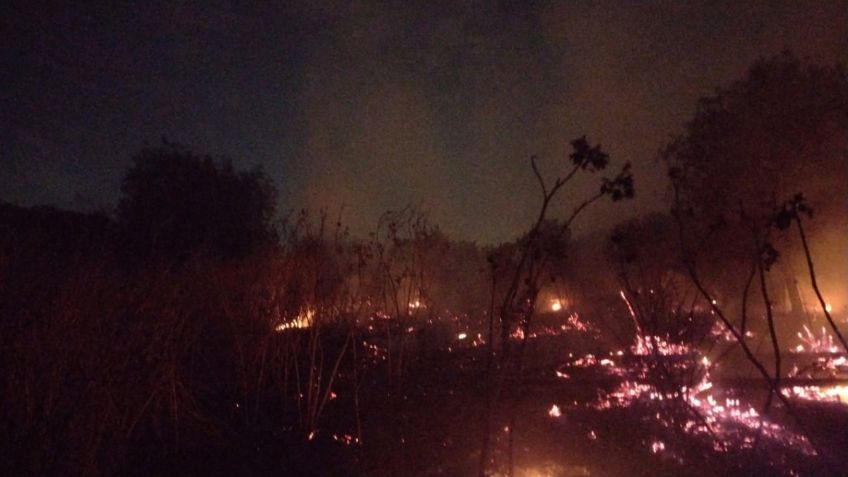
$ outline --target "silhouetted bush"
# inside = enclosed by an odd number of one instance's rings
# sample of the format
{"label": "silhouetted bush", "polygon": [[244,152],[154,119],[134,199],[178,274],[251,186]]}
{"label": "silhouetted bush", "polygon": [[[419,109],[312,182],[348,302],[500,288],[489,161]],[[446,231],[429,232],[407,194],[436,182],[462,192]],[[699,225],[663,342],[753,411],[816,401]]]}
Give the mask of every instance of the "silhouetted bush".
{"label": "silhouetted bush", "polygon": [[167,143],[163,147],[145,149],[133,158],[133,164],[123,181],[123,196],[118,207],[118,220],[124,235],[123,249],[135,260],[147,261],[162,259],[181,261],[193,253],[202,252],[229,258],[243,257],[260,248],[274,243],[277,237],[272,224],[275,211],[276,190],[260,168],[249,171],[236,171],[228,160],[219,164],[209,156],[200,156],[175,145]]}

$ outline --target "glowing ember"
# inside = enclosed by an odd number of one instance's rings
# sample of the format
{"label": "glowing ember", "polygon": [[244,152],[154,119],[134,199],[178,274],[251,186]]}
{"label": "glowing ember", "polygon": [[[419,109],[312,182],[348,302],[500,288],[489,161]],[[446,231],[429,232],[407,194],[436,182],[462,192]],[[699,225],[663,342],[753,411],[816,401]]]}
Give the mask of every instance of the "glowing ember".
{"label": "glowing ember", "polygon": [[794,386],[789,389],[784,389],[783,394],[790,396],[805,400],[831,402],[835,402],[848,405],[848,385],[842,383],[841,385],[821,386],[812,385],[804,386]]}
{"label": "glowing ember", "polygon": [[[719,439],[714,442],[714,451],[727,452],[726,441],[732,439],[742,448],[752,448],[753,439],[746,439],[753,433],[760,432],[768,439],[796,449],[808,455],[816,455],[814,450],[806,438],[780,425],[766,420],[750,405],[743,406],[739,399],[730,397],[720,398],[715,394],[708,393],[713,387],[707,374],[699,384],[692,389],[684,387],[677,391],[662,393],[652,385],[628,380],[623,381],[618,388],[598,399],[593,406],[600,410],[616,407],[626,407],[640,403],[655,401],[679,400],[686,403],[699,413],[702,420],[688,420],[682,429],[689,434],[713,437]],[[651,450],[655,453],[664,450],[652,445]],[[657,417],[663,422],[661,414]]]}
{"label": "glowing ember", "polygon": [[[613,408],[659,406],[660,410],[679,403],[695,412],[692,418],[681,423],[667,417],[660,411],[656,411],[656,419],[666,428],[679,426],[685,433],[707,439],[713,443],[713,451],[726,452],[731,448],[751,449],[756,441],[755,436],[759,433],[761,437],[785,448],[791,448],[810,456],[817,455],[807,438],[777,423],[772,422],[760,415],[754,407],[735,396],[716,389],[710,377],[711,360],[687,345],[670,343],[658,337],[639,337],[631,348],[632,357],[641,356],[634,364],[633,360],[621,359],[629,366],[621,366],[608,359],[599,359],[592,355],[586,355],[564,366],[581,367],[593,366],[604,369],[610,374],[624,377],[610,392],[601,392],[589,406],[601,411]],[[651,355],[669,356],[660,360],[671,369],[695,371],[699,377],[693,384],[659,388],[653,382],[649,374],[650,366],[643,357]],[[848,402],[848,386],[827,388],[809,387],[797,387],[783,392],[799,398]],[[650,452],[677,459],[667,448],[663,441],[647,442]],[[558,377],[565,372],[557,371]]]}
{"label": "glowing ember", "polygon": [[551,304],[551,311],[556,312],[561,310],[562,308],[562,303],[558,300],[553,300]]}
{"label": "glowing ember", "polygon": [[838,353],[842,350],[836,344],[832,335],[822,326],[820,335],[817,335],[811,331],[807,325],[803,325],[803,332],[798,332],[797,335],[801,342],[793,351],[800,353],[806,352],[811,353]]}
{"label": "glowing ember", "polygon": [[580,320],[578,313],[574,312],[568,316],[564,325],[561,325],[561,329],[564,331],[569,331],[569,330],[585,332],[591,331],[598,332],[598,330],[589,324]]}
{"label": "glowing ember", "polygon": [[467,338],[467,334],[463,332],[457,335],[457,339],[460,340],[464,340]]}
{"label": "glowing ember", "polygon": [[[736,342],[736,338],[733,336],[732,332],[727,329],[725,325],[718,321],[716,321],[713,325],[710,331],[711,336],[725,342]],[[746,338],[752,338],[756,335],[752,332],[746,330],[745,335]]]}
{"label": "glowing ember", "polygon": [[636,343],[631,347],[631,351],[636,355],[646,356],[655,353],[654,347],[656,347],[656,353],[660,355],[669,356],[681,356],[693,353],[693,351],[688,345],[684,344],[670,343],[665,339],[658,336],[650,336],[646,337],[639,335],[636,338]]}
{"label": "glowing ember", "polygon": [[332,435],[332,439],[345,445],[359,444],[360,442],[359,438],[348,434],[343,434],[341,435],[335,434]]}
{"label": "glowing ember", "polygon": [[561,417],[562,413],[560,408],[559,407],[559,406],[554,404],[551,407],[548,411],[548,415],[553,418],[556,418]]}

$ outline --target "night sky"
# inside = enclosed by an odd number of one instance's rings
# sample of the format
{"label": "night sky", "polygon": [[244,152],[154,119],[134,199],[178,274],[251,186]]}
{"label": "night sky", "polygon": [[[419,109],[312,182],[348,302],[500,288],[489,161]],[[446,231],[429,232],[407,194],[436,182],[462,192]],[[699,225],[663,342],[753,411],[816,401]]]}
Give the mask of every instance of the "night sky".
{"label": "night sky", "polygon": [[[848,5],[845,1],[551,2],[328,2],[291,2],[285,7],[209,0],[194,2],[137,2],[134,7],[108,7],[92,1],[43,7],[47,2],[4,2],[0,12],[2,138],[0,156],[0,199],[23,205],[46,204],[81,210],[113,208],[132,155],[145,145],[158,145],[163,136],[198,152],[229,156],[239,168],[261,164],[280,190],[280,208],[344,208],[345,221],[358,233],[372,228],[382,211],[413,203],[430,210],[432,220],[454,237],[488,243],[511,239],[525,229],[535,213],[540,196],[527,162],[530,154],[539,154],[550,177],[569,151],[568,140],[585,133],[604,146],[616,163],[634,162],[638,198],[630,203],[598,206],[577,223],[578,233],[602,228],[639,213],[663,208],[664,172],[655,159],[657,150],[693,115],[696,98],[742,77],[753,60],[787,50],[818,63],[848,62]],[[554,215],[565,215],[569,200],[597,187],[593,181],[564,197]]]}

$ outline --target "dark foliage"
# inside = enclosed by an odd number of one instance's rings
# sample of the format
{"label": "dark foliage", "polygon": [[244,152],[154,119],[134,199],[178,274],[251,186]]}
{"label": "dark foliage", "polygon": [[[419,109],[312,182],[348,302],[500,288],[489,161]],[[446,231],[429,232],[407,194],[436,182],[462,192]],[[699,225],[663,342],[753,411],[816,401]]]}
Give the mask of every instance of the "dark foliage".
{"label": "dark foliage", "polygon": [[275,211],[276,189],[260,169],[237,172],[228,161],[218,163],[208,156],[202,156],[166,142],[162,147],[145,149],[135,156],[133,165],[123,181],[123,195],[118,208],[118,220],[123,232],[125,250],[129,256],[139,260],[162,259],[181,261],[194,252],[210,253],[227,258],[242,257],[266,245],[274,243],[276,236],[272,223]]}
{"label": "dark foliage", "polygon": [[600,144],[594,146],[590,146],[585,135],[572,141],[573,152],[569,155],[573,164],[585,170],[587,169],[592,172],[599,171],[605,169],[609,162],[609,155],[602,151]]}
{"label": "dark foliage", "polygon": [[678,185],[683,205],[702,215],[707,223],[729,222],[738,217],[739,204],[743,202],[749,216],[766,215],[772,210],[774,197],[786,197],[799,190],[816,191],[811,197],[813,203],[830,203],[828,194],[848,192],[848,168],[844,156],[848,141],[848,78],[841,67],[806,65],[788,53],[761,60],[752,66],[745,78],[700,99],[694,117],[687,125],[685,134],[672,141],[662,154],[669,167],[669,177]]}

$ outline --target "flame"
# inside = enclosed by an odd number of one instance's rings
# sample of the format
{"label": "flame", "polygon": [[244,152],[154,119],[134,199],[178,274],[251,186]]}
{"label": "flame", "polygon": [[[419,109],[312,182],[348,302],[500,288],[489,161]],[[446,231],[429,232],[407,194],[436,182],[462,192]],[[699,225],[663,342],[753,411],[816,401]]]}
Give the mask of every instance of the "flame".
{"label": "flame", "polygon": [[275,331],[282,332],[290,329],[309,328],[313,323],[315,315],[315,310],[311,308],[307,308],[300,313],[292,320],[280,323],[275,327]]}
{"label": "flame", "polygon": [[562,413],[560,407],[554,403],[548,411],[548,415],[553,418],[556,418],[561,417]]}

